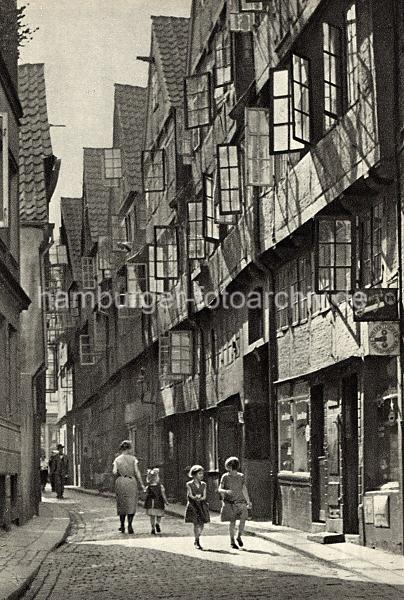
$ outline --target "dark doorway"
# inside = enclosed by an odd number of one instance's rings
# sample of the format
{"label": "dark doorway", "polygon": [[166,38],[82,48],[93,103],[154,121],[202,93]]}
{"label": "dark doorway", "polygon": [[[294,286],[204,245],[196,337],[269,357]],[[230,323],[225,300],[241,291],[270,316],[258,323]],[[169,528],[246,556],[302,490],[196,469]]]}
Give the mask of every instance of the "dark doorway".
{"label": "dark doorway", "polygon": [[358,384],[356,375],[353,375],[343,380],[342,401],[343,410],[342,419],[342,445],[343,467],[343,520],[345,533],[355,534],[359,534],[358,509],[358,399]]}
{"label": "dark doorway", "polygon": [[230,398],[224,403],[219,405],[217,414],[218,422],[218,448],[219,470],[222,475],[225,471],[224,462],[230,456],[237,456],[240,458],[242,438],[242,433],[241,426],[239,422],[238,414],[241,409],[239,394]]}
{"label": "dark doorway", "polygon": [[311,390],[311,454],[312,458],[311,463],[312,487],[312,518],[313,522],[325,522],[326,518],[326,484],[324,438],[324,397],[322,385],[316,385]]}

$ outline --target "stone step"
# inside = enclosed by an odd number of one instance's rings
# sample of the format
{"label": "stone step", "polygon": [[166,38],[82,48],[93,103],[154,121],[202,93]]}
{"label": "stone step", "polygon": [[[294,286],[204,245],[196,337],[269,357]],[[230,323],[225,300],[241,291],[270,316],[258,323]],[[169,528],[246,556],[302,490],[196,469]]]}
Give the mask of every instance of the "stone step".
{"label": "stone step", "polygon": [[356,545],[360,545],[360,536],[357,534],[345,534],[345,540],[347,543],[351,543]]}
{"label": "stone step", "polygon": [[344,534],[325,532],[320,532],[316,533],[311,533],[307,535],[307,540],[315,542],[322,544],[327,544],[340,543],[345,542],[345,536]]}
{"label": "stone step", "polygon": [[326,528],[326,524],[323,522],[312,522],[311,529],[311,534],[314,534],[324,532]]}

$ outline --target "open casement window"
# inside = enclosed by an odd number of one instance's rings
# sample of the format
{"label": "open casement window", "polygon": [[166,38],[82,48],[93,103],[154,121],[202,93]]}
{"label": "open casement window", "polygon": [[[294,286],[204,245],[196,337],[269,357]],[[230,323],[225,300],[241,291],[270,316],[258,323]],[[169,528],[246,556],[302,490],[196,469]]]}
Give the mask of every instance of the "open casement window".
{"label": "open casement window", "polygon": [[73,388],[73,374],[72,367],[70,366],[65,365],[61,368],[60,373],[60,380],[61,388],[65,390],[72,390]]}
{"label": "open casement window", "polygon": [[351,218],[344,216],[339,217],[331,216],[325,216],[316,218],[316,225],[315,284],[317,293],[327,293],[349,292],[353,290],[355,286],[355,267],[354,250],[355,246],[353,222]]}
{"label": "open casement window", "polygon": [[232,71],[231,48],[230,32],[227,29],[223,31],[219,31],[216,35],[215,44],[215,87],[221,87],[232,82]]}
{"label": "open casement window", "polygon": [[184,81],[185,88],[186,128],[191,129],[210,124],[212,117],[212,103],[211,82],[210,73],[203,73],[203,74],[186,77]]}
{"label": "open casement window", "polygon": [[79,340],[80,364],[83,366],[88,366],[95,365],[96,359],[96,355],[93,342],[90,335],[80,335]]}
{"label": "open casement window", "polygon": [[240,12],[258,12],[262,11],[264,6],[265,2],[260,1],[240,0],[239,1],[239,8]]}
{"label": "open casement window", "polygon": [[213,176],[205,174],[203,180],[204,208],[205,206],[204,215],[204,237],[209,241],[218,241],[220,238],[219,227],[215,221],[215,206],[214,183]]}
{"label": "open casement window", "polygon": [[178,263],[178,232],[176,226],[154,226],[155,240],[155,278],[159,280],[177,280],[179,276]]}
{"label": "open casement window", "polygon": [[128,241],[126,235],[125,221],[119,216],[117,215],[112,215],[111,218],[112,242],[112,252],[124,252],[128,250]]}
{"label": "open casement window", "polygon": [[245,108],[246,137],[247,185],[256,186],[270,186],[273,182],[273,173],[272,158],[270,154],[269,125],[269,110],[258,108]]}
{"label": "open casement window", "polygon": [[187,206],[188,216],[188,236],[187,241],[188,259],[204,259],[206,255],[204,232],[204,220],[203,199],[201,198],[188,202]]}
{"label": "open casement window", "polygon": [[191,331],[171,331],[167,334],[159,337],[159,367],[160,383],[163,384],[173,380],[179,380],[185,376],[192,375],[193,369],[193,337]]}
{"label": "open casement window", "polygon": [[366,286],[379,284],[383,279],[383,251],[382,247],[383,237],[383,200],[374,205],[367,213],[362,220],[361,258],[361,285]]}
{"label": "open casement window", "polygon": [[342,70],[341,57],[341,31],[328,23],[323,23],[323,54],[324,76],[324,127],[326,132],[336,123],[341,112],[341,74]]}
{"label": "open casement window", "polygon": [[147,265],[143,263],[127,263],[126,268],[126,292],[127,296],[125,304],[127,308],[141,308],[143,296],[148,291],[148,282]]}
{"label": "open casement window", "polygon": [[165,189],[165,183],[166,179],[165,172],[165,149],[155,149],[155,150],[142,151],[142,166],[143,184],[144,192],[152,193],[155,192],[163,192]]}
{"label": "open casement window", "polygon": [[48,344],[47,347],[47,357],[46,380],[46,392],[53,393],[58,390],[58,351],[56,345]]}
{"label": "open casement window", "polygon": [[82,282],[83,288],[88,289],[94,289],[96,286],[96,273],[94,257],[82,257]]}
{"label": "open casement window", "polygon": [[154,245],[149,245],[148,250],[148,255],[149,259],[148,266],[148,292],[155,294],[164,294],[164,280],[160,280],[156,278],[155,273],[155,258],[156,254]]}
{"label": "open casement window", "polygon": [[9,161],[8,150],[9,146],[8,133],[8,113],[0,113],[1,138],[0,159],[0,179],[1,177],[0,186],[0,228],[8,227],[9,209]]}
{"label": "open casement window", "polygon": [[310,84],[309,61],[293,53],[292,58],[292,95],[293,117],[293,139],[307,145],[310,141]]}
{"label": "open casement window", "polygon": [[103,274],[105,276],[109,274],[112,268],[112,264],[111,257],[112,249],[111,238],[108,236],[99,236],[97,246],[97,256],[98,268]]}
{"label": "open casement window", "polygon": [[355,0],[349,6],[345,14],[346,48],[345,47],[346,59],[346,68],[347,96],[348,108],[357,102],[359,98],[359,60],[357,36],[357,28],[356,7]]}
{"label": "open casement window", "polygon": [[271,79],[272,103],[270,147],[272,154],[286,153],[303,150],[305,145],[295,139],[294,134],[291,84],[290,79],[290,70],[286,68],[274,69],[271,72]]}
{"label": "open casement window", "polygon": [[217,145],[217,152],[218,175],[219,193],[219,212],[224,215],[231,215],[241,213],[241,184],[240,163],[239,148],[235,145]]}
{"label": "open casement window", "polygon": [[118,179],[122,177],[122,167],[121,150],[118,148],[114,148],[110,149],[105,149],[104,152],[105,178],[108,179]]}

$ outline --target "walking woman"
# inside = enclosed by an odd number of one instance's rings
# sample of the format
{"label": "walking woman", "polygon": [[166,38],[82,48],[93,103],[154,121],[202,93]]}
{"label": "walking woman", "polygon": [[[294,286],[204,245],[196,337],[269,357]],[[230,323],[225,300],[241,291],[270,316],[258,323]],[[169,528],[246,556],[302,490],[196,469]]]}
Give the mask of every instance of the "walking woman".
{"label": "walking woman", "polygon": [[126,440],[120,444],[120,455],[114,460],[113,467],[113,473],[116,477],[115,488],[117,504],[117,513],[120,519],[120,526],[119,531],[125,534],[125,518],[127,515],[128,523],[128,533],[133,535],[133,519],[136,512],[138,501],[138,485],[145,490],[140,472],[138,466],[138,461],[132,454],[132,445],[130,441]]}

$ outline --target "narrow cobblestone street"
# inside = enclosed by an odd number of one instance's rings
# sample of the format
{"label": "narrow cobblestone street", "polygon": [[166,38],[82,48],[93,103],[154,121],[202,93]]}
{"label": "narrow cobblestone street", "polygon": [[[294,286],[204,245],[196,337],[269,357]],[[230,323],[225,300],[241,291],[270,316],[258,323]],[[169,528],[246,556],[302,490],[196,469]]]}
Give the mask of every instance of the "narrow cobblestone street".
{"label": "narrow cobblestone street", "polygon": [[246,536],[245,551],[236,551],[229,548],[226,527],[213,523],[208,526],[203,540],[204,552],[194,550],[190,527],[177,518],[167,516],[163,521],[163,533],[158,538],[150,535],[148,518],[141,509],[136,517],[134,536],[119,534],[114,499],[82,495],[70,490],[64,503],[72,516],[72,530],[66,544],[47,557],[24,600],[71,599],[77,600],[91,598],[110,600],[127,598],[198,599],[213,597],[218,600],[236,599],[273,598],[284,600],[297,597],[307,599],[340,599],[364,598],[397,600],[403,596],[399,589],[368,581],[343,569],[330,567],[268,541]]}

